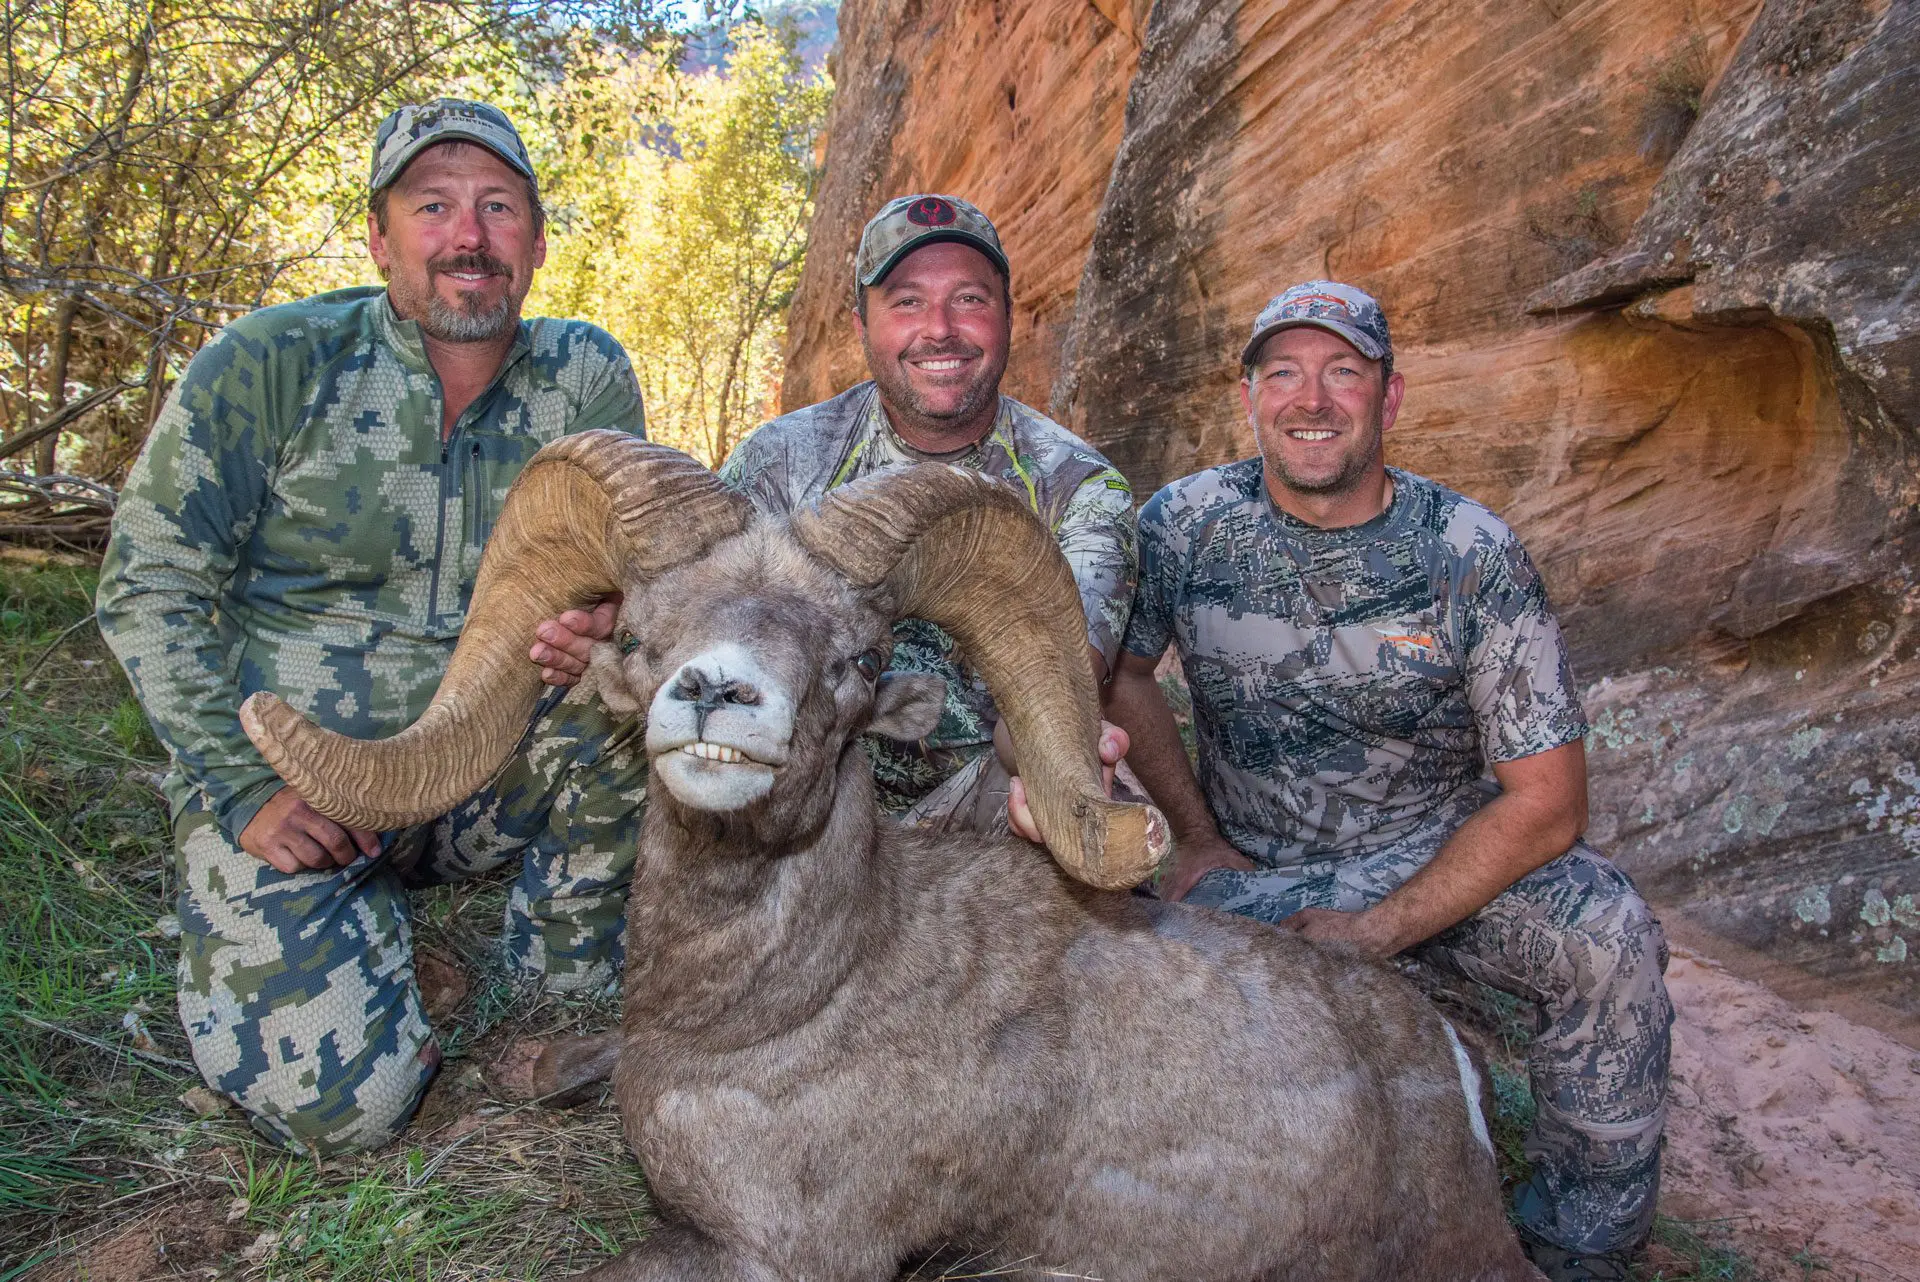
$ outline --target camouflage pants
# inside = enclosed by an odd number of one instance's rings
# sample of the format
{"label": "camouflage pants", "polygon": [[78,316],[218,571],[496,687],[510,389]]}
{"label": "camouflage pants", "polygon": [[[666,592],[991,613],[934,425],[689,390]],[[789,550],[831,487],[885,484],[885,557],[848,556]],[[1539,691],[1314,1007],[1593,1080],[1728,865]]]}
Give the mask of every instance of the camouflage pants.
{"label": "camouflage pants", "polygon": [[[1521,998],[1533,1008],[1536,1034],[1527,1058],[1537,1117],[1524,1145],[1534,1174],[1515,1194],[1515,1216],[1530,1233],[1575,1252],[1601,1252],[1632,1246],[1651,1228],[1658,1186],[1661,1135],[1664,1127],[1672,1010],[1663,979],[1668,950],[1659,924],[1626,876],[1584,842],[1518,881],[1478,913],[1409,951],[1423,961]],[[1357,912],[1382,899],[1434,856],[1454,824],[1378,852],[1251,872],[1217,869],[1199,882],[1186,900],[1275,923],[1308,906]]]}
{"label": "camouflage pants", "polygon": [[544,702],[517,753],[489,785],[437,821],[383,837],[381,854],[333,871],[284,874],[240,849],[196,802],[174,822],[182,929],[178,1009],[206,1082],[241,1104],[261,1128],[295,1147],[322,1155],[379,1146],[403,1128],[440,1061],[415,980],[408,889],[456,880],[521,861],[506,910],[504,946],[510,966],[557,989],[605,989],[620,974],[622,923],[647,775],[642,723],[615,723],[591,695]]}

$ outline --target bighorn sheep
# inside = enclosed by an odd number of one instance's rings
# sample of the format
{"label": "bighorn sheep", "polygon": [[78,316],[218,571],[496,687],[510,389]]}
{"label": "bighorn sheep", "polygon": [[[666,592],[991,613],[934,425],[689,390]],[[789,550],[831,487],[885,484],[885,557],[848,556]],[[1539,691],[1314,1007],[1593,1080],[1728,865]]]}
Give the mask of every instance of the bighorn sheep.
{"label": "bighorn sheep", "polygon": [[[1102,891],[1141,879],[1166,843],[1156,812],[1105,798],[1095,757],[1096,704],[1073,581],[1047,530],[1009,492],[971,472],[929,465],[868,477],[789,519],[758,518],[700,465],[672,451],[602,431],[547,445],[520,477],[487,551],[466,631],[434,704],[395,739],[361,744],[322,732],[268,694],[249,699],[243,721],[268,760],[320,811],[355,827],[389,829],[437,815],[479,786],[518,741],[539,687],[522,652],[535,620],[621,588],[620,641],[596,653],[595,672],[610,707],[646,713],[654,782],[630,904],[624,1023],[614,1082],[629,1141],[647,1171],[665,1223],[590,1277],[600,1280],[893,1279],[905,1260],[963,1246],[1007,1274],[1125,1279],[1512,1280],[1535,1277],[1504,1220],[1470,1066],[1439,1015],[1385,968],[1244,919]],[[933,677],[884,677],[892,621],[912,614],[950,629],[1000,698],[1047,845],[1071,880],[1022,842],[912,832],[877,815],[862,731],[914,738],[930,732],[941,702]]]}

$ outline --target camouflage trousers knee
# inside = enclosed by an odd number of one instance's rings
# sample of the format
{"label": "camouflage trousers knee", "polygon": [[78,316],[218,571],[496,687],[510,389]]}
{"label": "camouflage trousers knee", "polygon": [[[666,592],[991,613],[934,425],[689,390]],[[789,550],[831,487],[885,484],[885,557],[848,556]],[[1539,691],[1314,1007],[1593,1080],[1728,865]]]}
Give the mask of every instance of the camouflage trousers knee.
{"label": "camouflage trousers knee", "polygon": [[232,1098],[266,1131],[294,1147],[322,1155],[379,1146],[405,1126],[440,1059],[415,980],[409,890],[484,873],[518,858],[521,871],[509,894],[503,942],[508,965],[557,989],[606,989],[620,974],[625,900],[633,869],[646,777],[643,724],[614,722],[592,696],[548,697],[516,753],[489,785],[437,821],[382,837],[382,853],[333,871],[284,874],[241,850],[208,812],[193,802],[174,821],[180,892],[179,1010],[198,1066],[209,1084]]}
{"label": "camouflage trousers knee", "polygon": [[[1534,1174],[1515,1194],[1514,1212],[1527,1232],[1572,1251],[1598,1254],[1636,1244],[1651,1227],[1657,1197],[1673,1012],[1663,981],[1668,952],[1660,925],[1624,873],[1583,842],[1568,851],[1517,882],[1478,913],[1409,951],[1422,960],[1520,998],[1533,1008],[1536,1032],[1527,1058],[1537,1117],[1524,1145]],[[1397,888],[1435,854],[1451,829],[1371,853],[1256,871],[1215,870],[1197,884],[1186,900],[1276,923],[1305,907],[1361,911]]]}

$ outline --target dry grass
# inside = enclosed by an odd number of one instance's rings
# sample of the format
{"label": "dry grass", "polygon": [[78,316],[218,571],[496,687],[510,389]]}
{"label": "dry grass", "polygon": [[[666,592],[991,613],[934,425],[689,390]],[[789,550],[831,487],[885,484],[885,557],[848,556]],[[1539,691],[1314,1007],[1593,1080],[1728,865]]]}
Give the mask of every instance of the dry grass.
{"label": "dry grass", "polygon": [[561,1113],[497,1098],[483,1069],[514,1039],[609,1025],[612,1004],[562,1000],[508,984],[494,962],[506,886],[497,879],[435,889],[416,898],[418,940],[442,965],[446,1062],[414,1126],[387,1151],[325,1165],[280,1151],[201,1085],[174,1011],[173,880],[164,808],[152,786],[165,761],[99,637],[85,625],[93,577],[80,569],[0,567],[0,858],[0,1280],[188,1276],[258,1279],[541,1278],[568,1274],[643,1235],[648,1220],[645,1185],[608,1101]]}

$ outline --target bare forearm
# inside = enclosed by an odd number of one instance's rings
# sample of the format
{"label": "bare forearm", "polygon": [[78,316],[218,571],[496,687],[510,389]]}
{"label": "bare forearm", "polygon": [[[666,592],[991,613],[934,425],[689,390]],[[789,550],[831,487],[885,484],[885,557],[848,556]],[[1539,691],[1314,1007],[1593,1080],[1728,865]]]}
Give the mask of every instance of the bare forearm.
{"label": "bare forearm", "polygon": [[1151,662],[1123,652],[1108,697],[1105,716],[1126,731],[1130,740],[1128,761],[1172,826],[1178,839],[1217,836],[1215,824],[1195,778],[1171,712],[1153,674]]}
{"label": "bare forearm", "polygon": [[1578,834],[1566,815],[1521,796],[1503,795],[1492,800],[1461,826],[1428,864],[1366,914],[1382,940],[1381,952],[1394,953],[1412,946],[1473,915],[1519,879],[1566,851]]}

